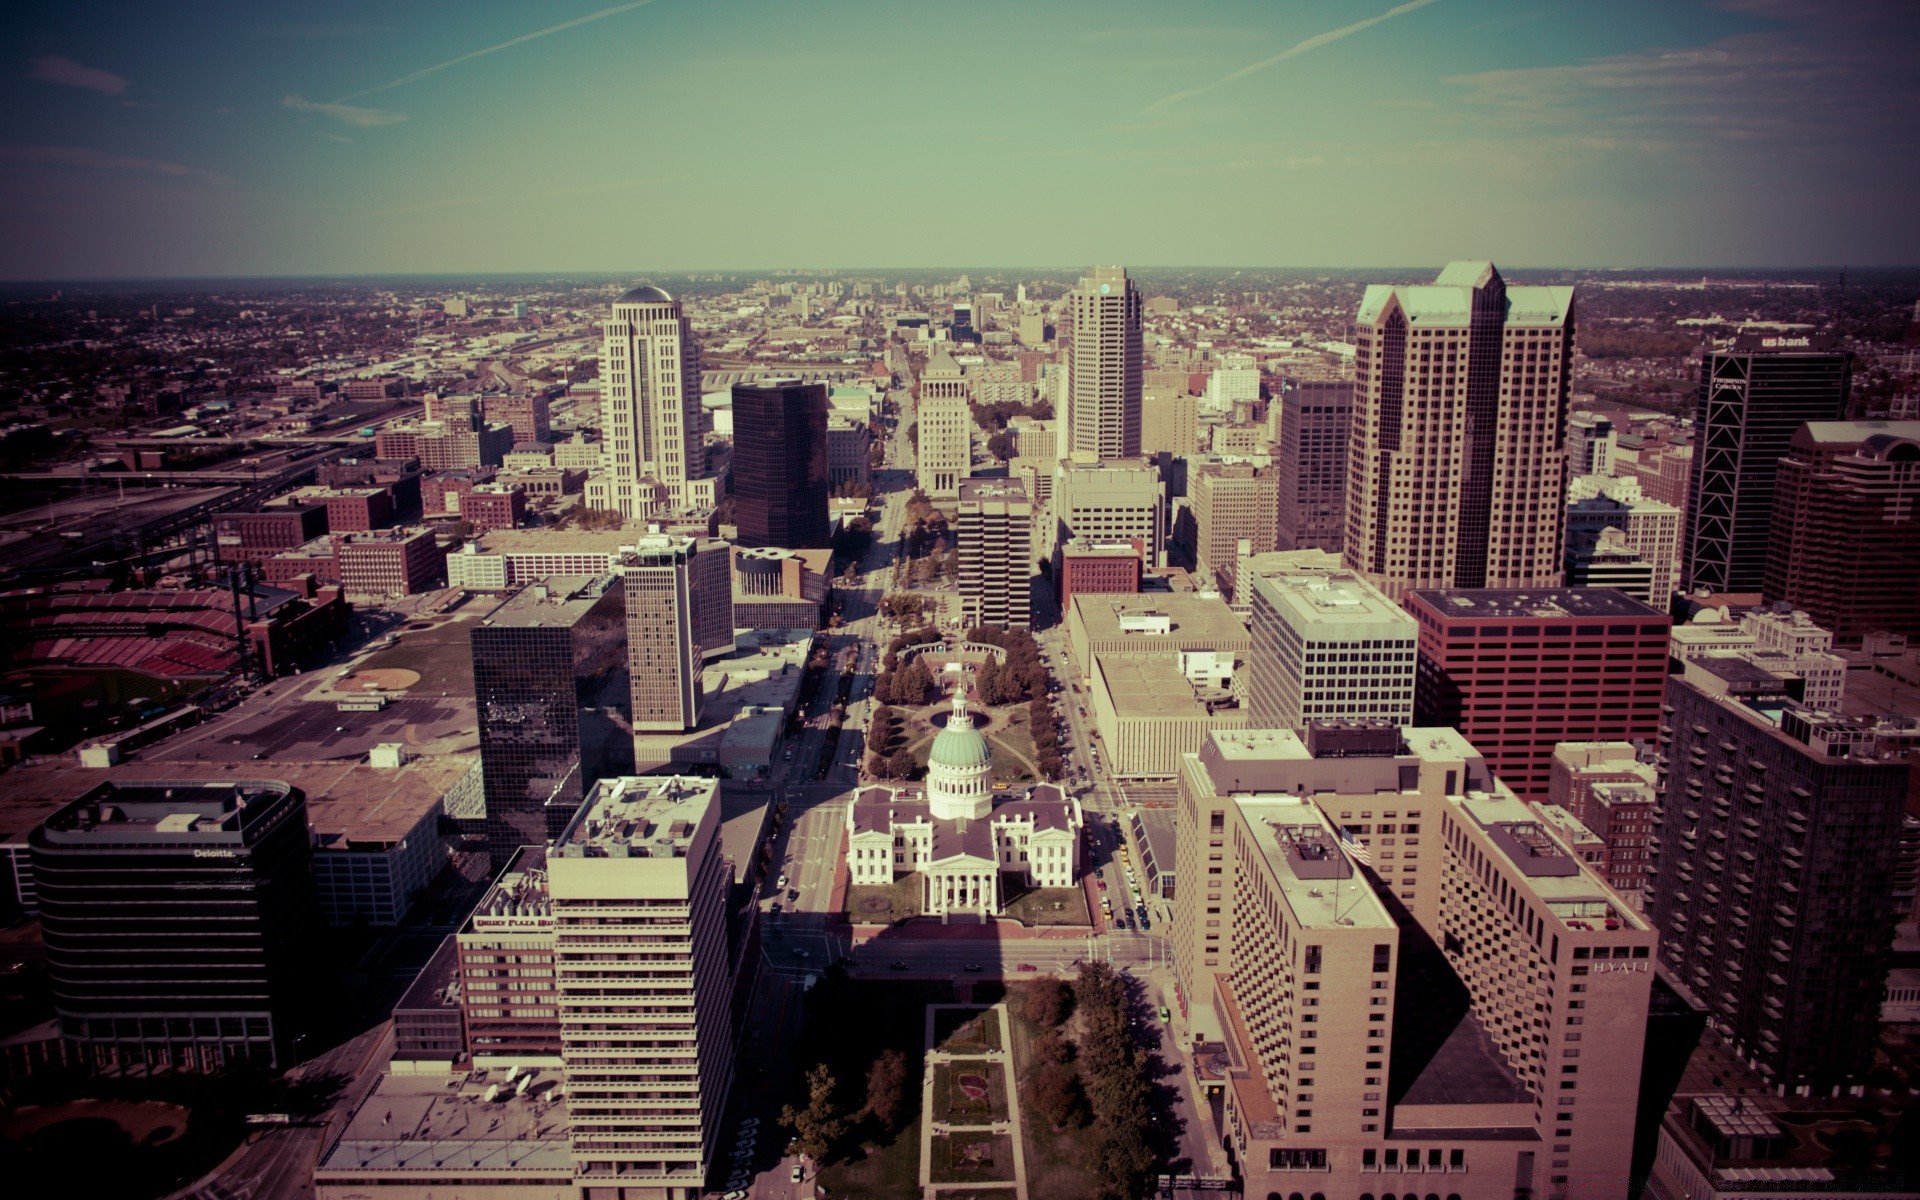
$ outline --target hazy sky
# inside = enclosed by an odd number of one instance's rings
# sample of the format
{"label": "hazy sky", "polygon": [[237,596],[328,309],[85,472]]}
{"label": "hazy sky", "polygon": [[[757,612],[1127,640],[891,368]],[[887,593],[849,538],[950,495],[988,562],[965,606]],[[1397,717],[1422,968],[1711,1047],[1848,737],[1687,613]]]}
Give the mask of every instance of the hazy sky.
{"label": "hazy sky", "polygon": [[1119,262],[1137,265],[1415,265],[1485,255],[1508,265],[1910,265],[1920,260],[1920,4],[1907,0],[1181,0],[1177,3],[686,0],[116,4],[10,5],[0,21],[0,276],[15,278],[231,274],[454,272]]}

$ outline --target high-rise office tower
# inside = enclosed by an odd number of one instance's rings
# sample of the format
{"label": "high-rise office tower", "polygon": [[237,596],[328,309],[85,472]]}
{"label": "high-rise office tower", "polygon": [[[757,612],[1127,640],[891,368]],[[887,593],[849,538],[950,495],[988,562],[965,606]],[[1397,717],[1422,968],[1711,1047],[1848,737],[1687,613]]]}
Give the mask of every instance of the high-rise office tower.
{"label": "high-rise office tower", "polygon": [[1663,957],[1673,982],[1691,992],[1736,1051],[1778,1089],[1824,1095],[1863,1084],[1871,1067],[1895,923],[1910,914],[1896,911],[1895,876],[1914,731],[1878,727],[1856,718],[1814,713],[1787,699],[1784,681],[1741,659],[1694,659],[1666,689],[1670,713],[1663,728],[1664,773],[1647,910],[1661,931]]}
{"label": "high-rise office tower", "polygon": [[1278,504],[1275,541],[1277,550],[1320,549],[1339,554],[1344,544],[1348,459],[1354,388],[1352,381],[1306,380],[1288,378],[1281,381],[1280,394],[1273,402],[1279,412],[1279,454],[1273,465],[1277,473]]}
{"label": "high-rise office tower", "polygon": [[721,850],[719,790],[714,780],[673,777],[627,777],[601,781],[546,859],[548,896],[555,925],[554,950],[574,1173],[583,1197],[698,1200],[719,1147],[720,1123],[732,1079],[736,1038],[731,1016],[732,986],[725,904],[731,876]]}
{"label": "high-rise office tower", "polygon": [[1203,586],[1213,585],[1231,602],[1243,601],[1237,590],[1237,566],[1241,550],[1257,555],[1275,550],[1275,521],[1278,503],[1277,474],[1272,466],[1257,467],[1243,462],[1217,462],[1200,465],[1187,481],[1195,524],[1195,572]]}
{"label": "high-rise office tower", "polygon": [[1830,335],[1791,336],[1747,333],[1736,338],[1729,349],[1714,351],[1703,359],[1694,426],[1694,443],[1682,554],[1682,589],[1757,593],[1763,588],[1779,461],[1788,455],[1795,432],[1808,421],[1840,421],[1844,416],[1850,389],[1853,354],[1836,348]]}
{"label": "high-rise office tower", "polygon": [[618,568],[624,582],[627,663],[630,676],[632,729],[642,732],[678,732],[696,727],[705,699],[702,676],[704,654],[700,642],[698,610],[704,599],[695,593],[707,556],[726,564],[725,544],[697,543],[689,537],[655,534],[638,538],[635,545],[621,548]]}
{"label": "high-rise office tower", "polygon": [[1568,418],[1566,445],[1569,477],[1612,474],[1612,455],[1615,442],[1615,431],[1610,419],[1590,412],[1578,412]]}
{"label": "high-rise office tower", "polygon": [[968,401],[968,384],[962,371],[943,347],[935,350],[920,378],[915,420],[918,431],[915,451],[916,478],[920,488],[930,495],[951,496],[957,492],[960,482],[971,473],[971,411]]}
{"label": "high-rise office tower", "polygon": [[774,546],[791,549],[822,548],[830,544],[829,519],[828,405],[826,386],[787,379],[735,385],[732,390],[734,411],[733,488],[738,544],[749,547]]}
{"label": "high-rise office tower", "polygon": [[1360,576],[1347,570],[1315,571],[1301,569],[1255,576],[1251,581],[1250,633],[1253,652],[1248,660],[1248,706],[1250,727],[1301,730],[1312,719],[1385,719],[1404,724],[1413,721],[1417,632],[1413,618]]}
{"label": "high-rise office tower", "polygon": [[300,1012],[311,1000],[306,964],[320,930],[315,900],[305,799],[284,783],[231,778],[213,782],[179,781],[106,782],[54,813],[28,835],[53,1008],[80,1069],[105,1074],[210,1073],[248,1061],[277,1070],[289,1065]]}
{"label": "high-rise office tower", "polygon": [[1659,733],[1671,622],[1667,613],[1611,588],[1538,590],[1454,589],[1410,591],[1403,600],[1419,627],[1420,668],[1416,696],[1416,718],[1420,723],[1455,727],[1484,752],[1497,777],[1525,799],[1544,800],[1548,795],[1554,745],[1569,741],[1651,740]]}
{"label": "high-rise office tower", "polygon": [[646,516],[654,507],[655,483],[666,490],[669,504],[676,509],[707,508],[717,502],[716,482],[708,476],[705,442],[706,422],[701,402],[699,351],[680,303],[659,287],[644,284],[616,299],[604,330],[601,414],[607,467],[611,474],[611,499],[615,509],[628,519]]}
{"label": "high-rise office tower", "polygon": [[1345,561],[1396,599],[1411,587],[1551,587],[1560,584],[1565,466],[1563,439],[1574,336],[1574,293],[1571,287],[1508,286],[1490,261],[1451,262],[1429,286],[1368,286],[1356,320],[1357,367],[1347,483]]}
{"label": "high-rise office tower", "polygon": [[1920,420],[1859,422],[1811,422],[1793,434],[1787,455],[1780,461],[1764,583],[1767,600],[1788,602],[1831,631],[1838,643],[1854,647],[1873,631],[1920,637]]}
{"label": "high-rise office tower", "polygon": [[1149,462],[1135,460],[1080,464],[1063,461],[1057,465],[1050,502],[1054,535],[1046,548],[1049,557],[1057,547],[1078,540],[1105,543],[1126,541],[1138,543],[1144,564],[1161,565],[1166,539],[1166,489],[1160,471]]}
{"label": "high-rise office tower", "polygon": [[1173,932],[1178,998],[1194,1036],[1225,1063],[1215,1103],[1199,1106],[1208,1132],[1232,1144],[1249,1195],[1399,1193],[1568,1200],[1626,1195],[1656,935],[1623,900],[1554,841],[1534,811],[1493,780],[1478,752],[1453,729],[1401,727],[1387,722],[1312,722],[1304,738],[1289,730],[1216,731],[1180,764],[1175,820],[1177,855]]}
{"label": "high-rise office tower", "polygon": [[[1618,529],[1626,546],[1652,568],[1645,598],[1656,607],[1667,607],[1677,584],[1682,521],[1680,509],[1643,496],[1637,477],[1587,474],[1573,477],[1568,483],[1566,547],[1568,569],[1571,573],[1575,560],[1592,555],[1605,529]],[[1582,586],[1580,581],[1569,579],[1569,586]]]}
{"label": "high-rise office tower", "polygon": [[587,789],[600,776],[633,768],[631,731],[623,727],[629,704],[624,589],[618,577],[558,576],[523,588],[470,628],[488,848],[496,865],[503,865],[519,846],[543,845],[570,821]]}
{"label": "high-rise office tower", "polygon": [[1020,481],[1001,478],[971,478],[961,481],[956,515],[959,561],[959,589],[964,617],[969,627],[980,624],[1010,628],[1030,625],[1030,599],[1036,561],[1032,546],[1033,507]]}
{"label": "high-rise office tower", "polygon": [[1119,266],[1092,266],[1066,298],[1072,341],[1067,360],[1066,455],[1078,463],[1128,458],[1141,454],[1142,300],[1133,282]]}

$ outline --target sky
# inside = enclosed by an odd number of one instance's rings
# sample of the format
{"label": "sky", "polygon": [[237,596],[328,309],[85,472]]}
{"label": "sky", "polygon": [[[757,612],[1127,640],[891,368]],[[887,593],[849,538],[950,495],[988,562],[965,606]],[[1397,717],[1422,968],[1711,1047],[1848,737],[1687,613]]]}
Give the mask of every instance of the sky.
{"label": "sky", "polygon": [[1920,5],[1908,0],[1034,0],[971,3],[666,0],[124,4],[8,5],[0,29],[0,277],[15,279],[1077,264],[1386,267],[1485,257],[1513,267],[1864,266],[1920,264]]}

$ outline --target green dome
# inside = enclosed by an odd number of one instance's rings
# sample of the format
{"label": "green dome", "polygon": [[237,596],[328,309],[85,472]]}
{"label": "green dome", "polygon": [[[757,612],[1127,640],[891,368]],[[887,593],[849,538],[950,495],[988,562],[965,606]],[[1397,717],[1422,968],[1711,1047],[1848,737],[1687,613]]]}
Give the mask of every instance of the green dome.
{"label": "green dome", "polygon": [[963,711],[956,714],[935,738],[929,754],[929,764],[958,769],[981,768],[990,765],[990,750],[987,741]]}

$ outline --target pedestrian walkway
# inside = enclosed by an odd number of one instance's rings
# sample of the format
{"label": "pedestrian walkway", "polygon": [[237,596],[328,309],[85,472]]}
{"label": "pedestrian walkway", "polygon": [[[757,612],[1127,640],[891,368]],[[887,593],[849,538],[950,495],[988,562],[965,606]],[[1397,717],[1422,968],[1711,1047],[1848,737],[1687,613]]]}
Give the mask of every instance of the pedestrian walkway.
{"label": "pedestrian walkway", "polygon": [[[926,1007],[924,1030],[925,1060],[922,1084],[919,1183],[924,1200],[938,1200],[942,1192],[963,1192],[968,1195],[991,1192],[1004,1194],[1012,1200],[1029,1200],[1018,1084],[1012,1066],[1010,1019],[1004,1002],[985,1009],[994,1016],[998,1031],[998,1050],[959,1053],[937,1050],[937,1014],[942,1011],[966,1010],[979,1011],[976,1005],[930,1005]],[[957,1061],[997,1064],[1007,1101],[1007,1118],[987,1124],[958,1126],[934,1119],[936,1066]],[[1013,1181],[932,1182],[932,1149],[934,1136],[959,1133],[1004,1136],[1010,1140],[1013,1172]]]}

